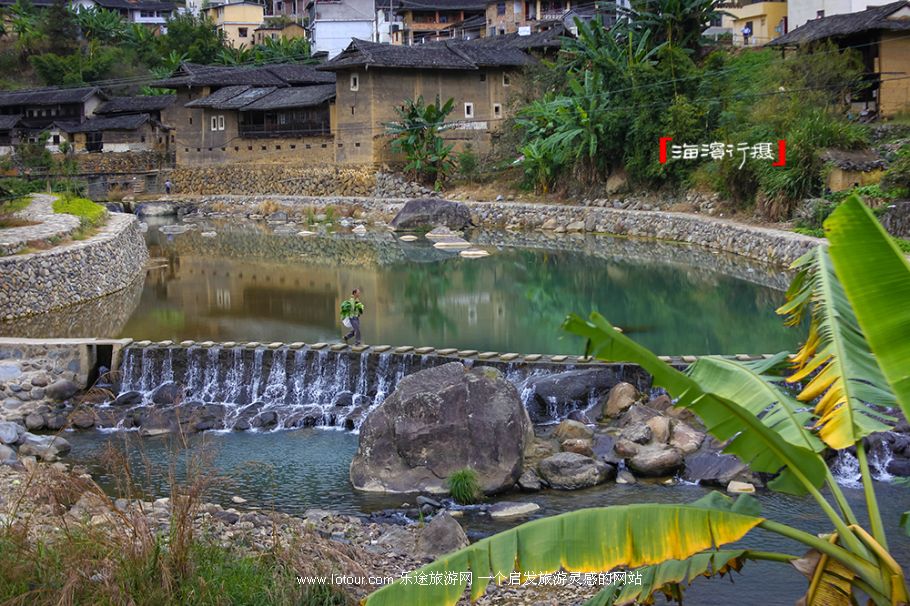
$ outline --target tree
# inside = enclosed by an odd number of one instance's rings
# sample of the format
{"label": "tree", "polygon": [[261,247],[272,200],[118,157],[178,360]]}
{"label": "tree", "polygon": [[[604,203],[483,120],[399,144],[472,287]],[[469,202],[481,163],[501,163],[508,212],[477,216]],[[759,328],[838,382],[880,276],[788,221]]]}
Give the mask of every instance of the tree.
{"label": "tree", "polygon": [[[489,578],[514,572],[531,573],[608,571],[616,567],[640,567],[643,584],[610,585],[588,603],[599,606],[646,601],[658,591],[680,602],[685,584],[700,575],[721,575],[753,559],[791,565],[807,571],[811,579],[802,603],[810,606],[853,604],[861,592],[876,606],[899,605],[910,601],[904,571],[889,553],[862,438],[886,426],[882,406],[896,405],[910,418],[910,306],[910,265],[859,198],[853,195],[825,221],[831,251],[820,247],[801,260],[785,306],[779,310],[792,322],[809,313],[813,323],[807,343],[791,360],[798,371],[787,379],[795,382],[818,370],[797,398],[817,402],[813,410],[806,409],[775,383],[782,378],[773,374],[787,355],[748,364],[711,356],[700,359],[682,374],[618,331],[595,311],[587,320],[571,314],[564,327],[587,340],[586,353],[602,359],[638,363],[652,374],[654,381],[678,398],[677,406],[698,414],[711,434],[756,471],[775,475],[768,488],[785,493],[812,497],[832,526],[831,532],[821,537],[762,517],[758,501],[745,495],[734,501],[716,492],[688,505],[651,504],[585,509],[524,524],[447,555],[415,574],[473,572],[472,599],[484,594]],[[820,454],[827,448],[855,447],[863,481],[869,519],[868,530],[861,525]],[[366,601],[367,606],[456,604],[468,582],[460,581],[450,585],[419,585],[399,581],[374,592]],[[807,546],[807,555],[740,549],[721,549],[756,529],[782,536]],[[910,512],[904,513],[900,524],[910,535]]]}
{"label": "tree", "polygon": [[418,178],[433,184],[436,189],[441,189],[442,182],[455,166],[450,154],[455,145],[446,143],[439,133],[452,128],[445,121],[454,108],[454,99],[449,99],[444,105],[440,105],[440,100],[437,96],[435,104],[426,105],[422,96],[415,101],[409,98],[403,106],[395,108],[400,120],[386,125],[386,132],[393,136],[392,145],[393,151],[404,153],[407,163],[404,170],[413,172]]}
{"label": "tree", "polygon": [[70,9],[67,0],[55,0],[44,12],[40,27],[42,36],[46,42],[48,52],[60,55],[64,55],[72,52],[79,46],[79,27],[74,14]]}
{"label": "tree", "polygon": [[201,15],[197,16],[190,13],[177,13],[167,21],[167,34],[157,38],[157,44],[160,56],[166,56],[174,52],[186,55],[188,61],[206,64],[214,62],[225,45],[225,37],[223,31],[218,30],[214,23],[209,17]]}
{"label": "tree", "polygon": [[[105,44],[116,44],[126,37],[127,29],[127,24],[118,12],[96,7],[87,8],[80,6],[75,14],[79,28],[85,38]],[[140,25],[144,30],[148,31],[148,29]]]}
{"label": "tree", "polygon": [[702,32],[727,13],[719,9],[721,0],[632,0],[630,8],[618,7],[618,14],[625,19],[620,20],[631,32],[650,35],[655,42],[665,42],[683,49],[694,51],[700,50]]}

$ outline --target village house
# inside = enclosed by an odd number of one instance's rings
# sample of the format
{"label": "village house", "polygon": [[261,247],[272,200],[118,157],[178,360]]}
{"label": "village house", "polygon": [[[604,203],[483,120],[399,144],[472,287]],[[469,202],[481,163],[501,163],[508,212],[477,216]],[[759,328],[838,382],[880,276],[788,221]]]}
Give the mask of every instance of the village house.
{"label": "village house", "polygon": [[111,10],[121,15],[127,22],[143,25],[161,33],[165,33],[167,20],[177,12],[174,2],[154,0],[73,0],[72,7],[97,8]]}
{"label": "village house", "polygon": [[455,109],[449,118],[454,128],[444,131],[444,137],[461,149],[469,143],[474,151],[481,154],[488,152],[508,112],[510,95],[519,87],[521,69],[537,60],[527,51],[558,48],[561,30],[528,36],[509,35],[465,41],[451,40],[414,46],[386,45],[356,39],[341,55],[316,69],[336,73],[334,160],[339,164],[376,164],[401,161],[399,157],[392,153],[385,125],[398,119],[395,108],[403,105],[406,100],[422,96],[427,103],[455,99]]}
{"label": "village house", "polygon": [[862,12],[869,8],[883,4],[882,0],[792,0],[788,5],[788,22],[791,30],[801,26],[812,20],[843,14]]}
{"label": "village house", "polygon": [[374,0],[308,0],[306,4],[306,23],[314,53],[327,53],[329,58],[334,57],[350,44],[353,39],[358,38],[373,39],[375,32],[376,12]]}
{"label": "village house", "polygon": [[244,46],[248,47],[254,44],[254,31],[264,23],[264,5],[252,1],[242,0],[235,2],[220,3],[203,6],[202,13],[212,20],[219,31],[223,32],[227,43],[234,48]]}
{"label": "village house", "polygon": [[175,95],[115,97],[109,99],[96,108],[93,116],[83,121],[74,121],[60,120],[51,125],[54,130],[64,133],[74,152],[107,153],[153,151],[166,153],[171,143],[172,134],[169,127],[161,122],[161,113],[175,103]]}
{"label": "village house", "polygon": [[[788,1],[758,1],[742,0],[724,6],[723,11],[728,13],[722,17],[722,26],[731,31],[733,46],[761,46],[782,35],[789,31],[788,10]],[[744,31],[750,34],[744,36]]]}
{"label": "village house", "polygon": [[853,100],[855,110],[879,115],[887,118],[910,110],[910,23],[910,0],[900,0],[882,6],[855,13],[836,15],[813,20],[770,42],[769,46],[788,49],[828,40],[832,41],[841,47],[854,47],[861,53],[868,75],[869,88]]}
{"label": "village house", "polygon": [[289,64],[244,68],[216,67],[184,64],[172,77],[155,83],[156,87],[176,89],[176,102],[162,113],[164,122],[175,129],[174,146],[177,165],[206,165],[228,162],[265,163],[270,162],[316,164],[330,164],[334,161],[332,141],[335,89],[335,74],[318,71],[309,65]]}
{"label": "village house", "polygon": [[399,28],[392,24],[391,40],[394,45],[410,45],[449,39],[459,39],[457,33],[466,21],[482,17],[486,9],[485,0],[399,0],[396,11],[400,17]]}
{"label": "village house", "polygon": [[287,40],[307,37],[307,32],[305,28],[299,24],[294,22],[284,22],[270,21],[267,19],[265,23],[254,30],[253,43],[259,45],[264,44],[267,39],[276,40]]}
{"label": "village house", "polygon": [[48,147],[54,152],[62,140],[60,131],[52,127],[59,119],[77,123],[85,121],[93,116],[95,110],[105,99],[98,87],[83,87],[67,89],[48,88],[18,91],[0,92],[0,141],[7,141],[6,145],[0,144],[0,153],[9,153],[16,144],[23,142],[37,142],[42,133],[49,132]]}

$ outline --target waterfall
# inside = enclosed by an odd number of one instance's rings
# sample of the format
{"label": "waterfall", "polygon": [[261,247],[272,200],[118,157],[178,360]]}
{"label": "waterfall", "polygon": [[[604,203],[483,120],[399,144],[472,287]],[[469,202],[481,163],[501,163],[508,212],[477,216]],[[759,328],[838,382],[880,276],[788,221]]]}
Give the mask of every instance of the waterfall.
{"label": "waterfall", "polygon": [[274,405],[283,404],[287,393],[287,373],[286,369],[287,359],[287,350],[278,350],[273,355],[271,367],[263,396],[263,398],[268,405]]}
{"label": "waterfall", "polygon": [[389,371],[391,354],[384,352],[379,355],[379,360],[377,366],[377,382],[376,393],[373,400],[375,406],[380,405],[391,392],[390,385],[390,375]]}
{"label": "waterfall", "polygon": [[876,448],[870,450],[868,458],[871,474],[875,480],[886,482],[892,481],[893,477],[887,470],[888,465],[894,456],[891,447],[891,443],[883,439]]}
{"label": "waterfall", "polygon": [[862,486],[860,467],[858,459],[846,450],[839,450],[837,454],[831,469],[832,474],[839,485],[850,488],[861,488]]}
{"label": "waterfall", "polygon": [[141,358],[141,379],[139,385],[139,390],[147,391],[153,388],[156,384],[154,374],[154,360],[149,354],[149,350],[143,348]]}
{"label": "waterfall", "polygon": [[220,365],[219,361],[220,347],[212,347],[207,351],[205,367],[203,371],[203,383],[201,393],[201,399],[205,402],[211,402],[218,401],[219,379],[219,369]]}
{"label": "waterfall", "polygon": [[128,391],[133,390],[133,376],[134,368],[135,350],[127,349],[124,354],[123,365],[121,371],[121,391],[125,392]]}
{"label": "waterfall", "polygon": [[256,348],[254,352],[254,357],[249,395],[249,402],[255,402],[258,400],[262,374],[264,350],[263,348]]}

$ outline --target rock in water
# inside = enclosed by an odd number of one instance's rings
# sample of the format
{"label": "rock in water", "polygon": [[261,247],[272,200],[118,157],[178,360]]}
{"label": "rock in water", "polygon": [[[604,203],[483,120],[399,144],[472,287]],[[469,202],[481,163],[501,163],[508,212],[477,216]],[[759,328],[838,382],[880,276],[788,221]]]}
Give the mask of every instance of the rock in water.
{"label": "rock in water", "polygon": [[65,400],[76,394],[79,390],[79,386],[71,381],[63,379],[60,379],[48,386],[45,390],[45,394],[48,398],[59,401]]}
{"label": "rock in water", "polygon": [[436,198],[424,198],[409,200],[389,224],[397,230],[428,229],[441,225],[453,230],[462,230],[472,225],[470,212],[466,205],[459,203]]}
{"label": "rock in water", "polygon": [[448,476],[459,469],[470,468],[477,473],[480,486],[485,493],[494,493],[513,487],[521,474],[525,447],[533,438],[533,430],[516,388],[491,367],[479,367],[469,371],[458,361],[413,373],[400,381],[395,391],[365,419],[360,429],[359,447],[350,467],[351,482],[357,489],[374,492],[417,492],[446,493]]}
{"label": "rock in water", "polygon": [[541,477],[549,483],[551,487],[557,489],[570,490],[588,487],[602,483],[611,477],[615,476],[615,468],[601,461],[572,452],[562,452],[551,456],[541,461],[538,467]]}

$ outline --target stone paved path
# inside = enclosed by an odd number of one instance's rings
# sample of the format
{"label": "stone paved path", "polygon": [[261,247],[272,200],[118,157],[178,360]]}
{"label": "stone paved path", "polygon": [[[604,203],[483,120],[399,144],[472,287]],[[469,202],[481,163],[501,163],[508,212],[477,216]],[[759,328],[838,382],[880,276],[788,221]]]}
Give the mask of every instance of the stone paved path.
{"label": "stone paved path", "polygon": [[81,226],[79,218],[72,215],[54,213],[52,207],[55,197],[47,194],[33,194],[31,204],[26,208],[14,214],[15,217],[35,222],[35,225],[0,229],[0,256],[15,254],[25,248],[30,241],[42,241],[54,238],[63,238],[68,236]]}

